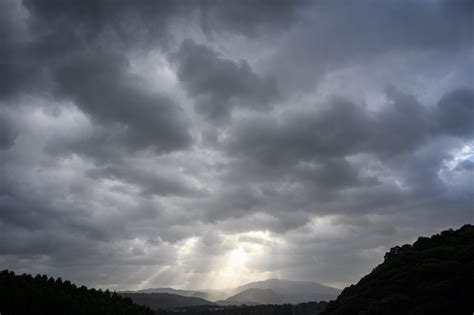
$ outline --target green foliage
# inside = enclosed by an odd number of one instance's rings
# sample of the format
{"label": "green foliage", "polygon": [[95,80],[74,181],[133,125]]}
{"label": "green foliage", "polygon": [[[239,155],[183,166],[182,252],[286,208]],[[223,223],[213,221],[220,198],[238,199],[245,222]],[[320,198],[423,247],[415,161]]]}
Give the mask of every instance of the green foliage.
{"label": "green foliage", "polygon": [[0,273],[0,313],[3,315],[21,315],[29,314],[42,315],[69,314],[74,315],[85,314],[96,315],[94,314],[135,315],[150,315],[154,313],[148,308],[134,304],[129,298],[123,298],[116,294],[115,292],[111,294],[108,290],[104,292],[100,290],[88,289],[85,286],[77,287],[69,281],[64,281],[60,278],[57,279],[49,278],[45,275],[38,275],[34,277],[26,274],[20,275],[15,275],[12,271],[5,270]]}
{"label": "green foliage", "polygon": [[384,262],[378,266],[369,274],[361,279],[357,284],[344,289],[336,301],[329,302],[327,309],[321,314],[333,315],[356,314],[366,315],[379,314],[443,314],[472,315],[474,311],[474,226],[466,225],[456,231],[448,230],[429,238],[421,237],[412,245],[397,246],[391,249],[385,256]]}

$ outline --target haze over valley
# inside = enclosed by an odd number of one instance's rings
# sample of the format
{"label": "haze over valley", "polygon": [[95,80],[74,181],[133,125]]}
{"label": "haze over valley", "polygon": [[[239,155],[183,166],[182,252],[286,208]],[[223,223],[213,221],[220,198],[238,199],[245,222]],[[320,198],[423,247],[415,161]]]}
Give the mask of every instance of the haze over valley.
{"label": "haze over valley", "polygon": [[[152,298],[146,294],[155,294],[155,299],[163,298],[162,306],[157,308],[173,308],[181,306],[198,305],[207,305],[211,302],[220,305],[240,305],[244,304],[248,305],[267,304],[296,304],[313,301],[325,301],[334,300],[339,294],[341,290],[331,287],[325,286],[315,282],[301,281],[294,281],[274,279],[270,279],[262,281],[253,282],[234,288],[228,288],[220,290],[179,290],[171,288],[152,288],[136,291],[124,291],[121,295],[141,299]],[[186,297],[182,299],[177,298],[176,302],[167,304],[171,296],[169,295],[176,295]]]}

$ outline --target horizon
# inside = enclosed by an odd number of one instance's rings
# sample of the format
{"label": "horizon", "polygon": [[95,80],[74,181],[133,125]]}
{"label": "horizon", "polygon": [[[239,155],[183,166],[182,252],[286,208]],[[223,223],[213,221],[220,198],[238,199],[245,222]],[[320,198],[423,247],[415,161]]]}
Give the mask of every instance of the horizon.
{"label": "horizon", "polygon": [[0,229],[0,269],[10,269],[18,273],[47,274],[91,287],[120,291],[161,287],[223,289],[272,278],[312,281],[340,289],[353,284],[383,261],[384,255],[393,246],[413,243],[417,238],[474,223],[474,0],[347,1],[328,1],[100,0],[96,1],[0,0],[0,57]]}
{"label": "horizon", "polygon": [[200,288],[189,288],[175,287],[163,286],[151,287],[143,289],[135,290],[130,289],[128,290],[121,290],[121,292],[129,291],[133,292],[137,292],[142,290],[157,289],[172,289],[177,290],[194,291],[211,290],[222,291],[231,290],[251,283],[271,281],[274,280],[282,281],[295,282],[314,283],[333,288],[340,290],[341,290],[345,287],[341,288],[335,287],[318,282],[319,281],[301,280],[282,279],[276,278],[267,278],[267,279],[251,281],[252,282],[241,283],[241,284],[234,287],[228,287],[217,289],[213,289],[204,287]]}

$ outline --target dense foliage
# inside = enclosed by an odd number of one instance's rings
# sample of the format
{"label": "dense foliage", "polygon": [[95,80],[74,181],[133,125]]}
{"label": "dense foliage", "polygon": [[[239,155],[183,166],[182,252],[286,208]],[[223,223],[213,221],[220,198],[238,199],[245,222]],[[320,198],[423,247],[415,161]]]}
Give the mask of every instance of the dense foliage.
{"label": "dense foliage", "polygon": [[336,300],[329,303],[327,309],[322,313],[327,315],[358,314],[370,315],[375,314],[441,314],[472,315],[474,311],[474,226],[466,225],[457,231],[448,230],[429,238],[421,237],[412,245],[397,246],[391,249],[385,256],[384,262],[357,283],[345,289]]}
{"label": "dense foliage", "polygon": [[78,287],[70,282],[59,279],[48,278],[46,275],[37,275],[35,278],[30,275],[16,275],[12,272],[6,270],[0,273],[0,314],[5,315],[35,314],[36,315],[46,314],[50,315],[59,314],[87,314],[92,315],[96,314],[125,315],[150,315],[154,313],[148,308],[136,305],[128,298],[121,297],[115,293],[110,293],[108,290],[104,292],[100,290],[88,289],[84,286]]}
{"label": "dense foliage", "polygon": [[314,302],[302,303],[295,305],[288,304],[280,305],[263,305],[247,306],[243,305],[239,306],[224,306],[212,305],[177,308],[173,310],[157,310],[154,314],[161,315],[175,315],[183,312],[187,315],[313,315],[320,314],[321,311],[325,309],[327,302],[321,301],[323,302]]}

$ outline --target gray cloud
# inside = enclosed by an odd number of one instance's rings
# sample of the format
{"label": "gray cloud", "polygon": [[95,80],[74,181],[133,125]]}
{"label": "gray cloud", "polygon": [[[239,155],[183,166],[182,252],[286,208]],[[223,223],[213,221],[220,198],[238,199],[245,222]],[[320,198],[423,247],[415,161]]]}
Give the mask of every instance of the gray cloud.
{"label": "gray cloud", "polygon": [[[29,86],[33,89],[48,90],[54,94],[74,101],[77,106],[100,124],[104,123],[120,129],[123,134],[121,138],[122,145],[138,148],[152,146],[159,151],[167,151],[185,148],[191,141],[186,120],[180,106],[166,96],[146,90],[140,80],[129,73],[129,65],[127,51],[146,41],[151,36],[156,40],[161,39],[166,40],[166,32],[160,35],[171,13],[177,9],[170,3],[161,2],[154,4],[144,3],[133,5],[124,1],[95,3],[86,1],[72,6],[55,1],[35,2],[26,1],[22,10],[27,12],[23,27],[29,31],[27,39],[18,38],[10,41],[6,51],[7,56],[5,65],[9,80],[8,84],[1,84],[7,89],[4,94],[11,94],[15,90],[21,91]],[[127,20],[135,29],[123,25]]]}
{"label": "gray cloud", "polygon": [[270,102],[278,96],[275,81],[270,78],[262,78],[255,74],[247,62],[243,60],[236,62],[226,59],[207,47],[195,43],[191,40],[185,40],[178,51],[174,56],[178,65],[177,74],[188,92],[195,100],[196,111],[211,119],[218,120],[226,119],[231,113],[233,107],[247,107],[253,109],[268,108]]}
{"label": "gray cloud", "polygon": [[440,101],[438,105],[438,126],[444,132],[457,136],[472,137],[474,130],[474,92],[469,89],[458,89],[444,96]]}
{"label": "gray cloud", "polygon": [[[439,208],[437,196],[450,199],[449,183],[439,176],[444,169],[444,162],[453,158],[446,153],[464,141],[464,135],[453,137],[449,128],[439,129],[444,124],[438,117],[444,117],[441,107],[447,96],[443,96],[438,104],[427,107],[422,105],[413,97],[389,90],[386,104],[379,104],[378,112],[372,113],[365,107],[339,99],[333,100],[318,110],[284,112],[277,118],[261,117],[235,122],[222,146],[227,153],[236,159],[230,162],[221,180],[232,185],[222,189],[212,203],[202,205],[212,218],[241,217],[256,211],[267,213],[281,222],[275,230],[281,227],[292,230],[312,215],[344,214],[351,215],[397,211],[402,212],[417,208],[420,202],[428,204],[434,208]],[[302,221],[292,220],[285,215],[292,209],[292,216],[296,218],[299,211]],[[448,92],[448,96],[459,92]]]}
{"label": "gray cloud", "polygon": [[224,4],[219,1],[211,0],[211,1],[201,1],[201,26],[206,34],[211,35],[216,32],[220,32],[224,31],[232,33],[240,33],[251,37],[258,36],[273,31],[287,28],[294,23],[298,15],[308,2],[302,0],[298,3],[278,0],[276,1],[263,1],[255,2],[246,0],[228,4]]}
{"label": "gray cloud", "polygon": [[270,277],[313,280],[344,287],[378,264],[390,246],[413,241],[416,237],[473,221],[474,95],[472,88],[473,16],[474,9],[470,1],[408,1],[404,3],[375,3],[262,1],[223,2],[219,1],[82,1],[75,3],[56,1],[1,1],[0,5],[1,64],[0,93],[0,265],[21,272],[42,272],[92,286],[125,289],[165,286],[217,288]]}
{"label": "gray cloud", "polygon": [[[179,178],[176,173],[168,174],[168,175],[147,171],[141,168],[134,168],[133,165],[122,164],[117,166],[109,166],[102,168],[91,170],[90,175],[94,178],[107,178],[125,181],[132,184],[137,185],[141,188],[144,195],[151,195],[155,194],[162,195],[168,195],[173,194],[187,196],[198,196],[203,194],[204,192],[195,187],[184,178]],[[165,173],[165,171],[161,169],[161,173]]]}
{"label": "gray cloud", "polygon": [[16,129],[14,125],[10,119],[2,115],[0,115],[0,149],[7,149],[13,145],[14,144],[17,133]]}
{"label": "gray cloud", "polygon": [[96,55],[74,56],[63,65],[58,66],[55,72],[56,79],[60,92],[72,97],[79,107],[100,123],[115,124],[124,132],[123,140],[129,147],[136,148],[154,146],[158,151],[162,150],[169,151],[186,147],[191,142],[187,129],[186,121],[183,117],[184,114],[177,105],[162,95],[154,95],[139,88],[140,81],[126,75],[125,70],[128,62],[122,56],[113,54]]}
{"label": "gray cloud", "polygon": [[[297,93],[302,89],[308,89],[321,80],[330,71],[365,63],[371,63],[378,59],[388,58],[397,54],[418,54],[434,52],[443,54],[472,47],[472,27],[473,9],[470,1],[445,1],[441,0],[430,3],[415,1],[406,1],[402,10],[398,3],[375,3],[368,1],[363,3],[336,1],[332,3],[322,2],[313,2],[311,8],[307,8],[304,16],[296,26],[289,30],[290,34],[284,38],[275,53],[265,62],[270,73],[280,74],[280,86],[285,87],[285,93]],[[389,62],[384,61],[377,66],[384,69]]]}
{"label": "gray cloud", "polygon": [[412,96],[403,94],[395,90],[386,91],[387,104],[379,104],[380,109],[373,113],[369,112],[366,106],[354,104],[345,99],[334,99],[317,111],[312,109],[304,111],[285,112],[276,119],[268,117],[254,118],[236,123],[225,145],[231,154],[251,156],[265,165],[309,160],[313,158],[331,156],[347,156],[360,153],[367,153],[389,158],[412,151],[429,141],[428,137],[436,137],[444,135],[471,136],[473,98],[471,90],[461,89],[447,93],[432,110],[425,108]]}
{"label": "gray cloud", "polygon": [[276,121],[270,117],[256,118],[235,124],[235,130],[231,131],[231,136],[229,140],[228,149],[232,154],[251,155],[266,165],[290,162],[295,159],[304,160],[316,156],[326,156],[343,155],[359,150],[364,136],[367,132],[367,117],[364,116],[364,112],[357,109],[355,105],[344,100],[337,99],[324,109],[319,112],[312,110],[305,112],[293,112],[283,113],[281,118]]}
{"label": "gray cloud", "polygon": [[474,169],[474,162],[470,160],[465,160],[461,163],[460,163],[458,167],[462,170],[473,171]]}

